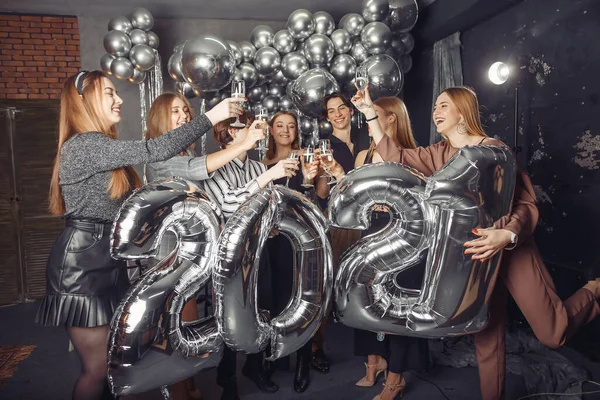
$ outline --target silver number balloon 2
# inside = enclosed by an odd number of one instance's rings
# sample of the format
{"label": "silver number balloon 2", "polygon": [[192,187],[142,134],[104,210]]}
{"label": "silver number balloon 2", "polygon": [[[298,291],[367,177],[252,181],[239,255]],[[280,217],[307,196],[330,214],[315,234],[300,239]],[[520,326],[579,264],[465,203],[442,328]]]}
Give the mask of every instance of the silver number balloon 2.
{"label": "silver number balloon 2", "polygon": [[150,183],[132,194],[123,205],[113,227],[111,243],[111,253],[114,258],[130,260],[136,259],[159,258],[158,262],[136,282],[132,286],[120,304],[111,323],[108,357],[109,365],[109,381],[114,395],[125,395],[139,393],[178,381],[192,375],[198,371],[218,365],[222,354],[222,341],[213,317],[198,321],[186,323],[181,321],[181,313],[185,303],[203,288],[211,277],[214,253],[213,248],[217,242],[219,231],[219,219],[216,207],[199,188],[187,181],[171,178]]}
{"label": "silver number balloon 2", "polygon": [[[367,165],[350,172],[332,192],[329,207],[330,220],[333,225],[353,229],[365,229],[369,224],[370,210],[376,203],[388,206],[393,221],[381,231],[363,238],[343,255],[335,285],[336,316],[347,326],[376,332],[434,338],[471,333],[482,330],[487,322],[488,300],[494,284],[500,260],[500,253],[485,262],[475,261],[464,254],[464,243],[475,238],[471,229],[490,227],[503,216],[509,214],[515,185],[516,163],[508,148],[494,146],[475,146],[461,149],[441,170],[428,178],[419,173],[395,163],[383,163]],[[425,277],[420,291],[402,287],[402,272],[415,267],[426,255]]]}
{"label": "silver number balloon 2", "polygon": [[[270,341],[271,349],[270,360],[278,359],[299,349],[311,338],[323,319],[330,300],[333,277],[331,248],[327,236],[327,222],[318,208],[301,194],[285,187],[277,185],[263,190],[246,201],[227,222],[220,238],[218,252],[218,263],[213,276],[213,282],[216,295],[215,313],[223,339],[230,348],[248,353],[256,353],[265,349]],[[294,249],[294,287],[292,297],[288,305],[279,315],[272,318],[263,310],[259,309],[257,301],[257,282],[260,254],[273,227],[290,240]]]}

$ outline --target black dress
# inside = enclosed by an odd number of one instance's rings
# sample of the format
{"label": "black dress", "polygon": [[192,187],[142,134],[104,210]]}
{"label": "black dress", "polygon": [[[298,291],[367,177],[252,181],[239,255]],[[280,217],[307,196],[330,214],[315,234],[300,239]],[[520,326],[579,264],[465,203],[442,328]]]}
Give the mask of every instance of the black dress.
{"label": "black dress", "polygon": [[[428,369],[429,359],[428,339],[396,335],[385,335],[383,342],[376,339],[378,334],[369,331],[354,329],[354,353],[358,356],[378,355],[387,359],[389,372],[401,374],[406,371],[421,371]],[[372,212],[371,227],[362,233],[362,237],[376,232],[386,227],[390,220],[390,215],[386,212]],[[415,267],[402,273],[402,282],[404,287],[420,287],[423,277],[423,268]],[[371,163],[374,149],[370,149],[365,159],[365,164]]]}

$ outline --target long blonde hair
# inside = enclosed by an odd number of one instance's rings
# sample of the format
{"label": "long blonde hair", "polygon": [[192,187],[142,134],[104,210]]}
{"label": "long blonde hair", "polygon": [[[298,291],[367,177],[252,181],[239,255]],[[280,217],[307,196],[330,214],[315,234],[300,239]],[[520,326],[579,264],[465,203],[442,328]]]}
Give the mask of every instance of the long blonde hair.
{"label": "long blonde hair", "polygon": [[[59,133],[57,153],[54,164],[49,196],[49,210],[51,214],[58,215],[64,214],[66,210],[59,179],[60,153],[64,143],[77,134],[94,131],[102,133],[113,139],[117,139],[118,135],[114,125],[101,118],[102,86],[102,79],[107,77],[102,71],[93,71],[86,74],[83,80],[82,95],[80,96],[75,85],[76,76],[72,76],[65,81],[61,96],[61,107],[59,123]],[[111,199],[119,199],[134,187],[141,187],[141,181],[131,165],[113,170],[111,179],[107,189]]]}
{"label": "long blonde hair", "polygon": [[479,110],[479,105],[477,96],[474,90],[464,86],[447,88],[439,94],[446,93],[457,108],[458,112],[463,116],[467,133],[467,134],[476,136],[487,137],[482,127]]}
{"label": "long blonde hair", "polygon": [[[269,123],[270,128],[273,129],[273,127],[277,118],[283,115],[291,116],[293,118],[296,125],[296,135],[294,140],[292,144],[292,149],[299,150],[299,137],[298,120],[296,114],[292,112],[288,111],[279,111],[272,117]],[[274,139],[273,135],[269,135],[268,142],[268,149],[265,155],[265,159],[270,160],[274,158],[276,153],[276,143]]]}
{"label": "long blonde hair", "polygon": [[405,104],[402,100],[396,97],[381,97],[374,101],[374,104],[381,108],[387,116],[391,114],[395,115],[396,119],[395,124],[391,125],[393,130],[391,137],[395,144],[400,147],[403,148],[413,149],[417,147],[413,135],[410,118]]}
{"label": "long blonde hair", "polygon": [[191,117],[194,118],[194,113],[190,103],[186,97],[179,94],[170,92],[166,92],[157,97],[153,102],[148,113],[147,122],[147,128],[144,134],[145,139],[151,139],[156,138],[174,128],[170,126],[171,116],[171,108],[174,101],[177,97],[182,100],[189,110]]}

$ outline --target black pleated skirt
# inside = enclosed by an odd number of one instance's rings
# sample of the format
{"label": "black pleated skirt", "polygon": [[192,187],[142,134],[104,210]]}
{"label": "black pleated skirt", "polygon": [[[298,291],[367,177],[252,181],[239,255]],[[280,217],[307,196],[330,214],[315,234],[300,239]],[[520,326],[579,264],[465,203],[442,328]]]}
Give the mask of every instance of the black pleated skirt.
{"label": "black pleated skirt", "polygon": [[111,224],[107,224],[75,219],[67,219],[66,226],[53,246],[48,260],[46,280],[47,284],[46,294],[42,301],[36,317],[36,322],[46,326],[93,327],[109,324],[113,314],[129,285],[125,262],[112,259],[110,255],[110,244]]}

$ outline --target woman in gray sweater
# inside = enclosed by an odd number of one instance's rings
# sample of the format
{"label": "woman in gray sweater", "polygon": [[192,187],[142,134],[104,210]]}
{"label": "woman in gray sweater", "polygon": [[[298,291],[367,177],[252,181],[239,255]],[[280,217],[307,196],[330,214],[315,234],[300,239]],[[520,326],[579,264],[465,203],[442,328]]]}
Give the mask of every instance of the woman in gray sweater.
{"label": "woman in gray sweater", "polygon": [[99,399],[106,388],[107,358],[106,349],[110,320],[121,296],[129,285],[124,264],[111,259],[109,250],[111,226],[124,200],[133,189],[140,186],[140,180],[131,166],[168,159],[184,150],[217,122],[242,113],[242,108],[227,98],[209,112],[182,126],[156,139],[144,141],[117,141],[116,125],[120,120],[120,107],[122,102],[109,78],[100,71],[82,72],[66,80],[62,92],[58,147],[50,190],[50,213],[66,217],[66,226],[51,250],[47,266],[47,292],[40,306],[36,321],[47,326],[65,326],[69,336],[82,361],[82,372],[75,385],[72,399]]}

